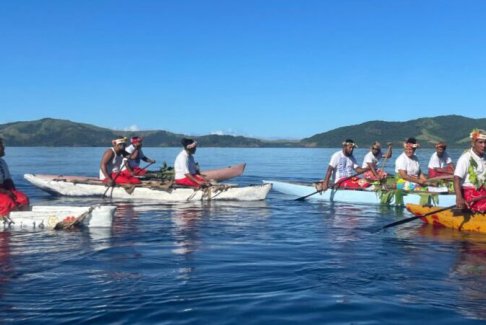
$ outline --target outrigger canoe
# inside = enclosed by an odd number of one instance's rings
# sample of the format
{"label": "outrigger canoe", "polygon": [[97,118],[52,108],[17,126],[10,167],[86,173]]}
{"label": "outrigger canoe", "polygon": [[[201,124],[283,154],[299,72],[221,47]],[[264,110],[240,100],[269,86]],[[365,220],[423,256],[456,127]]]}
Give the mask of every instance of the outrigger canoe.
{"label": "outrigger canoe", "polygon": [[111,227],[116,207],[112,206],[75,207],[71,206],[39,206],[33,205],[29,211],[13,211],[5,218],[0,219],[3,223],[3,230],[39,229],[62,229],[63,225],[70,224],[92,228],[99,227]]}
{"label": "outrigger canoe", "polygon": [[[306,200],[313,201],[318,201],[339,202],[357,204],[384,204],[394,206],[403,206],[410,203],[420,204],[425,203],[447,206],[455,204],[455,196],[453,193],[431,192],[410,192],[394,190],[371,189],[363,190],[347,189],[339,188],[337,189],[329,189],[324,192],[309,196]],[[270,180],[263,180],[264,184],[272,184],[274,190],[281,193],[298,198],[317,192],[313,184],[308,184]]]}
{"label": "outrigger canoe", "polygon": [[[415,204],[407,204],[406,209],[416,216],[424,216],[420,218],[425,223],[443,227],[452,228],[458,230],[471,231],[483,233],[486,233],[486,213],[475,213],[462,211],[458,211],[454,209],[446,209],[439,207],[433,207]],[[435,214],[434,211],[438,211]]]}
{"label": "outrigger canoe", "polygon": [[255,201],[264,200],[269,192],[272,186],[271,184],[240,186],[217,184],[204,189],[197,189],[185,187],[173,187],[159,182],[149,181],[142,181],[142,184],[132,185],[127,184],[119,185],[109,188],[99,180],[91,178],[70,176],[38,174],[25,174],[24,177],[29,182],[43,190],[52,194],[67,196],[91,196],[106,197],[115,199],[142,200],[154,200],[164,202],[182,202],[208,200],[226,200]]}

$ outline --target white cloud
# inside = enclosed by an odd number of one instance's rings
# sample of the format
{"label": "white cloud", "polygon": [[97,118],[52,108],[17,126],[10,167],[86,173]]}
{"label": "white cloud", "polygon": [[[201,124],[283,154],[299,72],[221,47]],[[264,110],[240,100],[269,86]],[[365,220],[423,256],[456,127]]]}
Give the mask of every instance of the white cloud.
{"label": "white cloud", "polygon": [[226,135],[237,136],[238,134],[238,132],[232,129],[227,129],[229,130],[221,130],[211,131],[210,134],[213,135]]}
{"label": "white cloud", "polygon": [[140,128],[136,125],[132,125],[124,129],[124,131],[130,131],[135,132],[140,130]]}

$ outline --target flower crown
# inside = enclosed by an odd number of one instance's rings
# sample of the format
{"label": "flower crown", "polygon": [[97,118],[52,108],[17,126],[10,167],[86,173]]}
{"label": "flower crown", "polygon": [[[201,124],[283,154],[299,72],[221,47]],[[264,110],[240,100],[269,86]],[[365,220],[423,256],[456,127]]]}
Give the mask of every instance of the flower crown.
{"label": "flower crown", "polygon": [[471,133],[470,134],[470,138],[474,141],[479,139],[486,140],[486,131],[485,131],[481,129],[473,129]]}
{"label": "flower crown", "polygon": [[412,148],[416,149],[417,148],[421,146],[417,143],[413,144],[415,143],[410,143],[406,142],[403,144],[404,148]]}

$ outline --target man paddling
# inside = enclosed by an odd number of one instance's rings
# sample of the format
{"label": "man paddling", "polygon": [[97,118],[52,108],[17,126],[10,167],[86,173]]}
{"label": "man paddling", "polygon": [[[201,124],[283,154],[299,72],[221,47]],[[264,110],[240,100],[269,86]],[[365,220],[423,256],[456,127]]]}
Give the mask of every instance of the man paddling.
{"label": "man paddling", "polygon": [[17,210],[22,210],[28,207],[29,203],[28,197],[22,192],[17,190],[11,177],[8,166],[4,159],[1,157],[5,156],[5,146],[3,141],[0,137],[0,217],[4,217],[8,215],[10,211]]}
{"label": "man paddling", "polygon": [[403,145],[405,151],[395,160],[395,169],[397,181],[397,188],[409,191],[418,191],[424,189],[427,183],[427,179],[422,172],[420,166],[418,158],[415,154],[416,149],[420,146],[419,145],[414,137],[406,139]]}
{"label": "man paddling", "polygon": [[[462,154],[457,163],[454,173],[454,188],[456,196],[456,207],[460,209],[468,208],[475,212],[486,212],[486,162],[485,158],[486,138],[486,131],[481,129],[475,129],[470,134],[471,144],[471,148]],[[482,199],[474,199],[482,197]]]}
{"label": "man paddling", "polygon": [[146,174],[147,170],[140,167],[140,162],[143,161],[152,164],[156,162],[155,160],[149,158],[144,154],[142,150],[143,142],[143,137],[135,136],[130,139],[131,145],[126,148],[125,150],[129,155],[128,159],[128,163],[133,172],[134,175],[138,176],[142,176]]}
{"label": "man paddling", "polygon": [[193,187],[202,187],[210,185],[210,181],[201,175],[193,156],[195,154],[197,147],[197,143],[195,140],[187,138],[182,138],[181,142],[183,146],[183,150],[177,156],[174,164],[175,178],[175,184]]}
{"label": "man paddling", "polygon": [[352,177],[354,173],[362,173],[368,170],[367,168],[363,168],[358,165],[353,153],[354,150],[357,146],[352,139],[346,139],[342,144],[342,150],[336,152],[332,155],[323,181],[316,185],[318,191],[326,191],[329,187],[329,183],[332,178],[339,187],[359,189],[369,187],[371,184],[365,180],[357,177]]}
{"label": "man paddling", "polygon": [[369,170],[363,175],[366,180],[371,181],[380,181],[386,178],[388,175],[384,170],[384,163],[380,170],[378,164],[381,159],[387,159],[391,158],[392,154],[392,144],[389,142],[387,152],[383,154],[381,148],[381,144],[377,141],[372,143],[369,153],[368,151],[363,160],[362,168],[368,168]]}
{"label": "man paddling", "polygon": [[112,148],[107,149],[104,153],[101,160],[100,165],[99,178],[109,186],[113,186],[116,184],[140,184],[141,182],[137,177],[132,176],[133,172],[128,165],[124,156],[126,155],[125,146],[127,139],[124,137],[118,137],[112,141]]}
{"label": "man paddling", "polygon": [[447,146],[445,142],[439,141],[435,146],[436,152],[433,153],[429,161],[428,168],[428,177],[431,178],[442,176],[451,176],[451,179],[454,172],[454,166],[451,159],[446,151]]}

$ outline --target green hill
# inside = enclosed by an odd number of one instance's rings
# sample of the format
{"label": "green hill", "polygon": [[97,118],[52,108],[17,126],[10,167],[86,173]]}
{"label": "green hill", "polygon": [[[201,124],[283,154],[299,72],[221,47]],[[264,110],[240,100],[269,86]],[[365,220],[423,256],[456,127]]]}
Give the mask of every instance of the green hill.
{"label": "green hill", "polygon": [[395,145],[401,145],[406,138],[411,137],[415,137],[423,147],[433,147],[436,142],[440,140],[446,142],[449,147],[463,148],[468,145],[470,131],[474,128],[485,128],[486,122],[486,118],[478,119],[474,119],[456,115],[449,115],[430,118],[423,118],[402,122],[369,121],[361,124],[338,128],[330,131],[314,135],[310,137],[301,140],[301,144],[308,147],[339,147],[343,140],[347,138],[352,138],[360,147],[367,147],[374,141],[379,141],[383,144],[391,141]]}
{"label": "green hill", "polygon": [[[32,121],[24,121],[4,124],[0,125],[0,136],[6,141],[9,146],[44,146],[57,147],[62,146],[75,147],[88,146],[105,147],[111,145],[111,140],[117,136],[125,136],[130,137],[136,135],[144,137],[144,145],[151,147],[176,147],[180,146],[180,140],[184,135],[160,130],[156,130],[132,132],[112,130],[91,125],[58,119],[45,118],[40,120]],[[293,142],[273,142],[239,136],[221,135],[204,135],[196,138],[202,146],[209,147],[275,147],[287,146],[290,143],[296,144]]]}
{"label": "green hill", "polygon": [[[272,141],[240,136],[220,135],[204,135],[196,137],[200,144],[205,147],[325,147],[334,148],[339,147],[342,141],[347,138],[351,138],[362,147],[366,147],[374,141],[379,141],[383,143],[392,142],[396,145],[400,145],[407,137],[416,137],[423,147],[432,147],[436,141],[441,140],[447,142],[450,147],[462,148],[466,147],[469,141],[468,135],[473,128],[485,128],[486,118],[474,119],[456,115],[431,117],[401,122],[371,121],[356,125],[342,127],[306,138],[299,141],[281,140]],[[105,147],[110,145],[112,139],[119,135],[130,137],[134,135],[144,136],[144,146],[157,147],[180,147],[180,139],[185,135],[159,130],[152,130],[132,132],[107,129],[87,124],[57,119],[46,118],[41,120],[31,121],[22,121],[0,125],[0,136],[6,141],[9,146],[85,146]]]}

